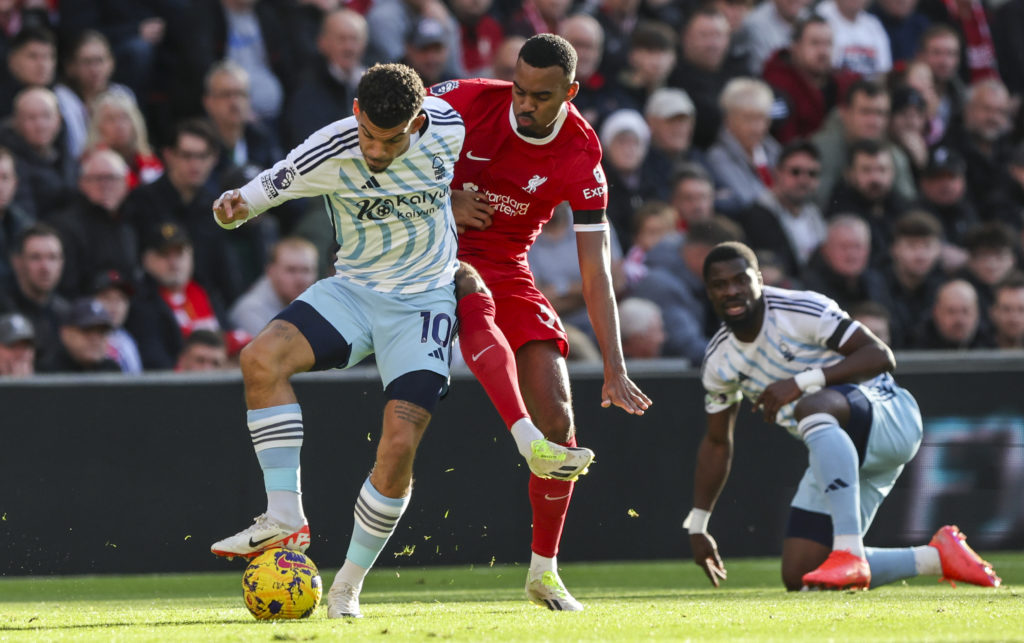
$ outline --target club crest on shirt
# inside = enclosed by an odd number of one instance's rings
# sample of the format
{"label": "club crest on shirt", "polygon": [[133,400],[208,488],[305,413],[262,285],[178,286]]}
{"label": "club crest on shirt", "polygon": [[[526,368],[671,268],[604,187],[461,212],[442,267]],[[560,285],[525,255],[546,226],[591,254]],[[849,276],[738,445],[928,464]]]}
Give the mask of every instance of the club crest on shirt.
{"label": "club crest on shirt", "polygon": [[593,172],[594,177],[598,184],[604,184],[606,181],[606,179],[600,164],[599,164],[594,167]]}
{"label": "club crest on shirt", "polygon": [[536,193],[537,189],[548,180],[548,177],[542,177],[539,175],[535,175],[528,181],[528,185],[523,188],[527,192],[532,194]]}
{"label": "club crest on shirt", "polygon": [[439,155],[434,155],[432,163],[432,168],[434,172],[435,180],[439,181],[443,179],[446,173],[444,161]]}

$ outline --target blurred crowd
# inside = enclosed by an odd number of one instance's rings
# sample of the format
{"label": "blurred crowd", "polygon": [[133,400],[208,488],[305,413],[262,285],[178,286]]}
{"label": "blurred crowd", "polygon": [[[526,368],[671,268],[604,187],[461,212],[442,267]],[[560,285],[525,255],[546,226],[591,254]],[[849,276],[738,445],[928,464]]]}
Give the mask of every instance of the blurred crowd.
{"label": "blurred crowd", "polygon": [[[320,202],[295,201],[232,233],[213,225],[210,205],[217,195],[250,179],[323,124],[350,115],[356,85],[366,65],[399,60],[417,69],[426,84],[477,75],[511,80],[519,46],[537,32],[559,32],[576,47],[581,90],[574,102],[602,139],[624,351],[629,358],[684,357],[697,364],[717,323],[704,295],[699,268],[711,246],[740,238],[756,249],[767,284],[818,290],[833,298],[896,349],[1024,348],[1024,276],[1020,275],[1024,204],[1024,0],[710,0],[14,0],[0,0],[0,376],[93,371],[209,370],[236,367],[238,352],[290,300],[330,269],[333,234]],[[570,330],[573,359],[596,358],[576,265],[562,260],[575,244],[569,211],[559,211],[529,253],[537,281]]]}

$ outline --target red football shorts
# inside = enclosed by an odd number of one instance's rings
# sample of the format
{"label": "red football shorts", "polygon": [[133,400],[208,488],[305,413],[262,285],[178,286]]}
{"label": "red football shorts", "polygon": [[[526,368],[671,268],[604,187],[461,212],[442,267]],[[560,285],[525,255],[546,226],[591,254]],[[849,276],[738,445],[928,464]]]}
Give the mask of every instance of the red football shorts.
{"label": "red football shorts", "polygon": [[555,340],[562,357],[568,356],[569,346],[566,332],[552,306],[535,285],[531,276],[525,275],[491,281],[486,273],[480,272],[492,293],[496,307],[496,324],[505,336],[514,352],[529,341],[540,340]]}

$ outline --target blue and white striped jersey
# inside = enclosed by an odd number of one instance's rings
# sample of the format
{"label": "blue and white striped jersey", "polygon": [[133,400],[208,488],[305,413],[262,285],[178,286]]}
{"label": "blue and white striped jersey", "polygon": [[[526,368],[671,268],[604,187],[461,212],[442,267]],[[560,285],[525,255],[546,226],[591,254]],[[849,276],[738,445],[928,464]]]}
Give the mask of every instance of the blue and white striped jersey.
{"label": "blue and white striped jersey", "polygon": [[[707,346],[702,367],[702,382],[706,392],[705,409],[707,413],[718,413],[741,401],[744,396],[753,403],[770,383],[790,378],[805,370],[830,366],[844,359],[838,350],[860,325],[849,318],[836,302],[816,292],[789,290],[766,286],[764,290],[765,312],[762,328],[756,339],[750,343],[740,342],[724,323]],[[860,384],[879,400],[889,397],[894,383],[889,373],[884,373]],[[799,439],[794,412],[796,401],[781,407],[775,422]]]}
{"label": "blue and white striped jersey", "polygon": [[457,267],[457,235],[451,208],[449,187],[465,136],[465,126],[460,115],[441,99],[427,96],[422,107],[427,116],[426,126],[412,138],[409,149],[381,173],[371,173],[359,149],[357,124],[354,116],[337,121],[314,133],[271,168],[262,172],[240,190],[251,209],[249,218],[293,198],[323,195],[340,248],[335,268],[340,277],[381,292],[417,293],[451,283]]}

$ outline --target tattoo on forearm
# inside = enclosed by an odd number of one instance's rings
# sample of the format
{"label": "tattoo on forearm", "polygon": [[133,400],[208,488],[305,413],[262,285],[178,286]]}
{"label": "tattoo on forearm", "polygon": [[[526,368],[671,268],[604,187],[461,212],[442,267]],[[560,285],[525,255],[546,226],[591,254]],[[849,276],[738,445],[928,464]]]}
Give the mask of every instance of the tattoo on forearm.
{"label": "tattoo on forearm", "polygon": [[417,426],[425,425],[430,419],[430,413],[423,408],[419,406],[403,400],[395,400],[394,413],[401,419],[411,423]]}

